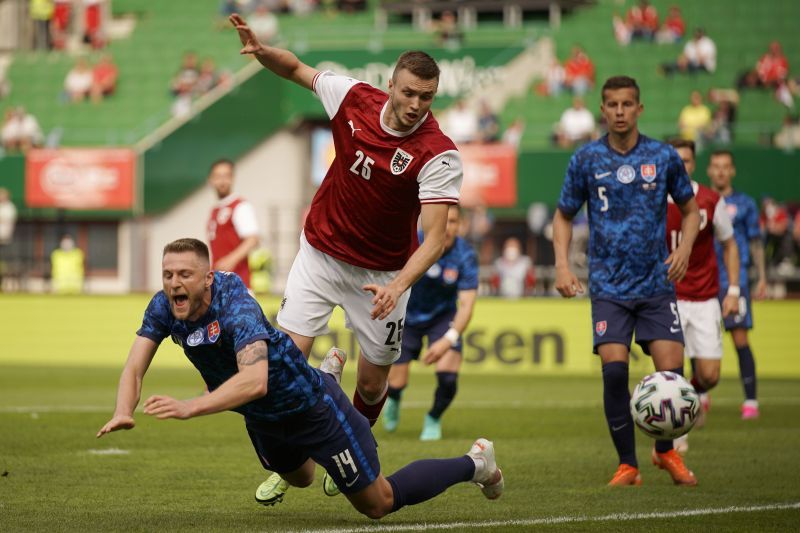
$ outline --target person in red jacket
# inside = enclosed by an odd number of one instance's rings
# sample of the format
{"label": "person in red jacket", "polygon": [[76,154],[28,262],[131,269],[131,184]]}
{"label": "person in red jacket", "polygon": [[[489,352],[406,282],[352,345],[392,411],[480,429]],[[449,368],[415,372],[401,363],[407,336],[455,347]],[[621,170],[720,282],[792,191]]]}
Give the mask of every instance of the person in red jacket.
{"label": "person in red jacket", "polygon": [[211,250],[213,270],[226,271],[237,273],[249,289],[250,286],[250,273],[248,263],[248,254],[258,246],[258,227],[254,209],[252,205],[239,196],[232,193],[235,167],[233,162],[227,159],[221,159],[211,164],[208,182],[217,194],[219,200],[212,210],[207,225],[207,234]]}

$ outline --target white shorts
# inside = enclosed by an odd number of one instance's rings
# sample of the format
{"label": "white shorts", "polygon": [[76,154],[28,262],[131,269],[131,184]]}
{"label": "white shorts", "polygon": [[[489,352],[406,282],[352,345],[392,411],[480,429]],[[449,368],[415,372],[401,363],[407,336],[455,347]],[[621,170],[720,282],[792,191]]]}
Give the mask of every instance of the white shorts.
{"label": "white shorts", "polygon": [[713,359],[721,359],[723,354],[721,320],[722,321],[720,304],[717,298],[704,301],[698,301],[678,300],[678,308],[685,340],[685,354],[690,358]]}
{"label": "white shorts", "polygon": [[361,288],[367,284],[387,285],[396,275],[396,271],[380,271],[361,268],[340,261],[314,248],[301,233],[299,251],[290,270],[282,304],[277,316],[278,324],[285,330],[309,337],[316,337],[328,332],[328,322],[335,306],[341,306],[345,312],[346,326],[353,331],[363,356],[371,363],[381,366],[390,365],[400,357],[402,329],[410,290],[401,295],[394,310],[383,320],[371,319],[373,293]]}

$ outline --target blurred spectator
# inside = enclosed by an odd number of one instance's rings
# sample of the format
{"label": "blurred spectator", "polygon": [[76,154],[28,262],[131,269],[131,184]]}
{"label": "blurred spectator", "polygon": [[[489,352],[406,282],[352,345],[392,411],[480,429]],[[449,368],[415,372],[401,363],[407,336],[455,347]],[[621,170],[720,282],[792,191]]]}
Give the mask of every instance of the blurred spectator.
{"label": "blurred spectator", "polygon": [[272,13],[267,5],[263,3],[259,3],[256,7],[254,13],[248,17],[248,24],[261,42],[265,44],[274,44],[279,32],[279,23],[277,17]]}
{"label": "blurred spectator", "polygon": [[503,134],[501,139],[503,143],[509,144],[517,148],[519,147],[525,130],[525,122],[523,118],[516,118],[506,129]]}
{"label": "blurred spectator", "polygon": [[732,117],[735,117],[735,112],[732,108],[732,104],[728,101],[722,100],[714,110],[710,124],[706,131],[705,136],[710,142],[718,144],[730,144],[733,139],[733,122]]}
{"label": "blurred spectator", "polygon": [[652,41],[659,27],[659,20],[656,8],[650,4],[647,0],[640,0],[639,4],[631,7],[626,16],[626,23],[631,31],[631,38]]}
{"label": "blurred spectator", "polygon": [[595,78],[595,68],[593,63],[583,49],[579,46],[573,46],[570,58],[566,61],[564,66],[565,76],[564,85],[576,95],[583,95],[594,86]]}
{"label": "blurred spectator", "polygon": [[191,93],[184,93],[178,95],[171,106],[170,110],[173,117],[181,119],[188,118],[191,114],[192,102]]}
{"label": "blurred spectator", "polygon": [[570,148],[588,141],[595,137],[596,133],[596,123],[593,115],[585,106],[582,97],[577,96],[573,98],[573,105],[562,113],[561,117],[557,126],[555,134],[555,140],[558,146],[562,148]]}
{"label": "blurred spectator", "polygon": [[800,148],[800,122],[797,117],[793,117],[792,115],[786,115],[781,128],[775,135],[773,140],[776,147],[778,147],[786,151],[792,151],[795,149]]}
{"label": "blurred spectator", "polygon": [[67,44],[69,26],[72,0],[55,0],[54,11],[51,23],[51,33],[53,41],[53,48],[61,50],[65,48]]}
{"label": "blurred spectator", "polygon": [[0,132],[0,137],[3,147],[6,151],[13,152],[19,151],[24,152],[33,147],[40,146],[43,140],[43,134],[38,122],[34,116],[26,112],[24,108],[20,107],[7,109],[4,123]]}
{"label": "blurred spectator", "polygon": [[461,100],[456,103],[455,107],[448,112],[446,119],[446,134],[457,144],[474,142],[478,136],[478,118],[474,110],[467,106],[465,100]]}
{"label": "blurred spectator", "polygon": [[462,44],[464,39],[464,35],[458,25],[456,17],[452,11],[447,10],[442,12],[438,21],[432,21],[432,28],[435,33],[437,41],[441,47],[456,47]]}
{"label": "blurred spectator", "polygon": [[9,191],[4,188],[0,188],[0,293],[3,289],[3,278],[8,266],[6,262],[10,259],[9,254],[9,245],[12,243],[14,230],[17,217],[17,211],[15,205],[11,202]]}
{"label": "blurred spectator", "polygon": [[768,50],[759,60],[754,69],[746,72],[741,75],[737,83],[738,89],[749,88],[772,88],[777,89],[780,85],[786,81],[789,69],[788,61],[783,53],[781,45],[777,40],[770,43]]}
{"label": "blurred spectator", "polygon": [[96,65],[92,68],[92,85],[90,90],[92,101],[96,103],[113,94],[116,88],[118,74],[118,70],[110,54],[104,54]]}
{"label": "blurred spectator", "polygon": [[624,46],[629,45],[632,37],[632,31],[630,27],[626,22],[616,11],[612,18],[612,23],[615,39],[619,45]]}
{"label": "blurred spectator", "polygon": [[72,102],[79,102],[88,97],[91,91],[93,83],[93,73],[87,62],[84,58],[79,58],[74,66],[68,73],[64,82],[64,87],[66,94],[68,100]]}
{"label": "blurred spectator", "polygon": [[171,82],[171,93],[176,96],[192,93],[199,76],[199,71],[197,57],[194,52],[189,51],[184,53],[181,66],[178,72]]}
{"label": "blurred spectator", "polygon": [[760,218],[761,225],[765,230],[765,257],[767,264],[777,268],[784,274],[792,274],[794,269],[792,264],[793,252],[793,237],[789,227],[790,223],[789,213],[786,207],[778,203],[773,198],[765,197],[762,202],[762,210]]}
{"label": "blurred spectator", "polygon": [[29,5],[29,13],[30,17],[33,22],[33,49],[51,50],[53,46],[51,30],[50,26],[54,11],[54,4],[52,0],[30,0]]}
{"label": "blurred spectator", "polygon": [[84,271],[84,255],[81,249],[75,246],[74,238],[69,234],[64,234],[61,239],[59,247],[51,253],[51,279],[53,292],[57,294],[77,294],[83,291]]}
{"label": "blurred spectator", "polygon": [[82,0],[84,9],[84,29],[83,42],[90,45],[96,49],[102,48],[105,44],[104,30],[102,16],[103,12],[102,7],[103,0]]}
{"label": "blurred spectator", "polygon": [[711,124],[712,117],[710,109],[704,104],[702,95],[697,89],[691,92],[690,103],[681,110],[678,121],[680,137],[685,140],[689,140],[697,142],[701,140],[701,136],[705,133]]}
{"label": "blurred spectator", "polygon": [[559,61],[557,57],[553,57],[550,65],[545,73],[543,81],[535,87],[536,92],[544,96],[558,96],[564,88],[565,76],[565,70]]}
{"label": "blurred spectator", "polygon": [[202,64],[196,81],[193,86],[193,94],[196,96],[201,96],[214,88],[218,83],[219,79],[214,61],[210,58],[205,58]]}
{"label": "blurred spectator", "polygon": [[675,63],[662,64],[660,68],[663,73],[669,76],[677,72],[693,74],[700,72],[712,73],[716,70],[717,56],[716,44],[707,36],[702,28],[697,28],[692,37],[685,45],[682,53],[677,59]]}
{"label": "blurred spectator", "polygon": [[488,103],[484,99],[480,103],[480,111],[478,119],[478,137],[480,142],[487,143],[497,142],[500,138],[499,129],[500,129],[498,116],[494,113]]}
{"label": "blurred spectator", "polygon": [[679,6],[671,6],[665,19],[663,24],[656,35],[656,41],[660,44],[671,44],[679,42],[685,34],[685,24]]}
{"label": "blurred spectator", "polygon": [[502,256],[496,259],[494,263],[495,272],[492,278],[492,285],[499,296],[506,298],[519,298],[530,292],[535,284],[535,276],[531,259],[526,255],[522,255],[521,244],[518,238],[510,237],[504,242]]}

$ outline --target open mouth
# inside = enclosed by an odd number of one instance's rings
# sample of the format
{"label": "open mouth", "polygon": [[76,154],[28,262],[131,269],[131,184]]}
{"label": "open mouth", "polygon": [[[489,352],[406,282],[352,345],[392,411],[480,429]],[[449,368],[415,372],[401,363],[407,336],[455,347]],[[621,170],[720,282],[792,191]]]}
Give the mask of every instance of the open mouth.
{"label": "open mouth", "polygon": [[188,295],[182,294],[172,296],[173,303],[175,308],[179,310],[184,309],[188,304],[188,299],[189,301]]}

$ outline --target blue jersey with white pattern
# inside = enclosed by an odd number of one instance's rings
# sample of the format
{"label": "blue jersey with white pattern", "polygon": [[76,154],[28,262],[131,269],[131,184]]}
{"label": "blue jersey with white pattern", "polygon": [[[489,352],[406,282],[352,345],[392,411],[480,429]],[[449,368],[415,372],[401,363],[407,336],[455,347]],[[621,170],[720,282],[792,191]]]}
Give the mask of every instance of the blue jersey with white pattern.
{"label": "blue jersey with white pattern", "polygon": [[[423,325],[444,314],[455,312],[457,307],[458,291],[478,289],[478,265],[476,255],[471,246],[462,237],[456,237],[453,246],[447,250],[443,254],[413,286],[406,310],[406,324],[414,326]],[[420,243],[424,240],[421,231],[419,237]]]}
{"label": "blue jersey with white pattern", "polygon": [[570,160],[558,205],[562,213],[569,217],[575,216],[586,201],[590,228],[589,247],[590,269],[589,286],[592,296],[622,300],[640,299],[674,292],[674,288],[667,278],[668,265],[663,264],[668,255],[665,238],[666,226],[667,193],[680,205],[693,198],[693,191],[682,161],[673,147],[640,134],[636,145],[624,155],[610,148],[607,136],[585,145],[576,151]]}
{"label": "blue jersey with white pattern", "polygon": [[[748,285],[748,269],[751,265],[750,241],[761,236],[759,221],[759,212],[756,202],[749,196],[743,193],[734,191],[729,196],[723,196],[726,205],[726,209],[732,221],[734,232],[734,238],[739,250],[740,266],[740,286]],[[724,256],[721,244],[715,240],[715,244],[720,274],[720,289],[726,291],[729,284],[727,271],[724,265]]]}
{"label": "blue jersey with white pattern", "polygon": [[248,417],[266,421],[277,421],[313,407],[322,396],[323,387],[321,376],[307,362],[302,353],[288,336],[271,325],[257,302],[249,293],[238,275],[228,272],[215,272],[210,306],[204,316],[196,322],[178,320],[172,314],[167,297],[163,291],[156,293],[149,304],[137,334],[159,343],[168,336],[183,349],[186,356],[199,371],[211,392],[238,372],[236,353],[247,345],[260,340],[265,340],[268,350],[268,392],[266,396],[232,409]]}

